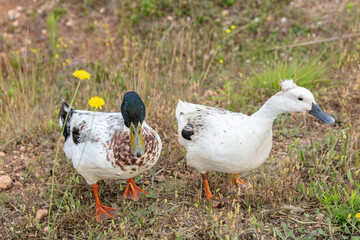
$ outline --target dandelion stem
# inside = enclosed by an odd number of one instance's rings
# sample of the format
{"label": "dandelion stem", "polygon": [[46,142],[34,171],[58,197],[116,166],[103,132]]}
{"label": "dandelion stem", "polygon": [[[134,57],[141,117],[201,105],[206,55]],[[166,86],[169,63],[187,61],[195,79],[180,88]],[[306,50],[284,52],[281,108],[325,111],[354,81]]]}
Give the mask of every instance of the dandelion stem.
{"label": "dandelion stem", "polygon": [[[57,144],[56,153],[52,170],[52,179],[50,197],[49,209],[48,220],[48,226],[49,230],[48,234],[47,239],[49,239],[51,232],[50,224],[51,212],[52,203],[54,188],[54,181],[55,171],[59,150],[61,139],[63,135],[70,110],[67,113],[63,124],[61,133]],[[76,96],[81,83],[81,80],[79,80],[78,84],[74,93],[72,100],[70,104],[70,108],[72,106]]]}

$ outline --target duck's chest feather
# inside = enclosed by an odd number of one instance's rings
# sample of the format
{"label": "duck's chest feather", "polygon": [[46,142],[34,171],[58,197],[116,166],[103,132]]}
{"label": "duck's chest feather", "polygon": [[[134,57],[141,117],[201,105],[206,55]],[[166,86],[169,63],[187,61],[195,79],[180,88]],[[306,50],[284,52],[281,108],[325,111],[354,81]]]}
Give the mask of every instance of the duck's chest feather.
{"label": "duck's chest feather", "polygon": [[[125,179],[133,177],[151,168],[157,161],[160,155],[162,146],[161,140],[158,134],[150,127],[147,125],[143,127],[143,133],[145,148],[144,154],[140,157],[134,156],[131,152],[129,130],[125,128],[116,130],[110,134],[106,134],[107,137],[102,138],[98,141],[93,142],[89,141],[86,145],[82,142],[78,144],[72,144],[72,161],[75,168],[85,179],[89,184],[93,184],[102,179]],[[69,143],[72,143],[72,139],[68,139]],[[84,148],[83,155],[80,154]]]}
{"label": "duck's chest feather", "polygon": [[133,173],[145,168],[146,169],[151,168],[155,164],[158,157],[160,153],[160,142],[157,133],[153,129],[143,128],[143,135],[145,148],[145,152],[141,157],[137,157],[133,155],[131,151],[130,136],[128,131],[116,131],[113,136],[104,146],[106,149],[106,160],[110,162],[114,168],[119,167],[122,171],[126,171],[130,168],[129,174],[133,174]]}

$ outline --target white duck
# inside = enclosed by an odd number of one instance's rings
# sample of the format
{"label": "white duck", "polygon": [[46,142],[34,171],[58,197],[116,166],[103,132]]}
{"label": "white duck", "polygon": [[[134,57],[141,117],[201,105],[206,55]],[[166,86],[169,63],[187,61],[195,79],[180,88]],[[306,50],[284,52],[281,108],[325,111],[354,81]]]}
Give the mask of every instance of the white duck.
{"label": "white duck", "polygon": [[146,170],[150,169],[157,161],[160,155],[162,147],[162,142],[157,132],[153,129],[144,121],[145,115],[145,106],[139,95],[135,92],[127,92],[124,96],[121,108],[121,113],[108,113],[96,112],[92,129],[91,126],[94,112],[76,110],[63,101],[60,111],[59,117],[60,127],[62,128],[66,118],[66,122],[63,134],[65,138],[64,151],[67,157],[72,160],[73,165],[76,169],[92,187],[94,193],[96,204],[96,218],[98,222],[112,217],[115,209],[101,205],[98,195],[98,181],[104,179],[127,179],[128,184],[123,196],[127,198],[139,200],[141,193],[149,194],[134,184],[133,178]]}
{"label": "white duck", "polygon": [[204,184],[205,191],[207,199],[215,205],[219,203],[210,191],[207,179],[207,171],[214,171],[235,174],[235,183],[248,185],[236,176],[241,172],[249,171],[258,167],[264,162],[269,154],[272,147],[272,128],[273,122],[279,114],[287,112],[300,112],[304,113],[308,112],[326,123],[334,123],[335,119],[323,111],[316,102],[311,92],[305,88],[297,86],[292,80],[286,80],[282,82],[282,91],[277,93],[273,96],[256,112],[250,116],[240,113],[235,113],[227,110],[188,103],[179,100],[176,110],[176,116],[178,123],[179,142],[184,146],[187,152],[186,157],[188,165],[195,168],[201,174]]}

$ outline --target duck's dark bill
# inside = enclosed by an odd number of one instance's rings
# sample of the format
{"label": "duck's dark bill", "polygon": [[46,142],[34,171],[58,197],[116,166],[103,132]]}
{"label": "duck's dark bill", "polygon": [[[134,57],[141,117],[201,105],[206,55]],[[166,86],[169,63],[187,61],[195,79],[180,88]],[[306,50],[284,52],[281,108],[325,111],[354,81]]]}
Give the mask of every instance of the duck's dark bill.
{"label": "duck's dark bill", "polygon": [[139,157],[145,152],[144,140],[143,137],[141,124],[142,123],[138,122],[138,125],[135,127],[133,123],[131,123],[130,128],[130,132],[131,148],[131,152],[132,152],[134,156]]}
{"label": "duck's dark bill", "polygon": [[332,124],[335,123],[335,119],[331,116],[323,111],[320,107],[320,106],[314,103],[312,103],[312,108],[309,113],[312,115],[316,117],[322,121],[326,123]]}

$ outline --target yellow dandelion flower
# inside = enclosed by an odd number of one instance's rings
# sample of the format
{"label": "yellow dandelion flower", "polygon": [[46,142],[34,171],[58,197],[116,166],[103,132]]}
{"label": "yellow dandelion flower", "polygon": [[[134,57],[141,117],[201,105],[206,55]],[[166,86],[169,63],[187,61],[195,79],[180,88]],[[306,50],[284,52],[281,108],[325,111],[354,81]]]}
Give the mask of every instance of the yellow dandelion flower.
{"label": "yellow dandelion flower", "polygon": [[136,47],[139,43],[137,42],[135,42]]}
{"label": "yellow dandelion flower", "polygon": [[100,97],[96,96],[97,97],[92,97],[88,102],[88,103],[91,107],[98,108],[102,109],[102,106],[106,105],[105,104],[104,100]]}
{"label": "yellow dandelion flower", "polygon": [[109,46],[110,45],[109,42],[106,42],[106,46]]}
{"label": "yellow dandelion flower", "polygon": [[68,40],[68,43],[71,44],[74,42],[72,40]]}
{"label": "yellow dandelion flower", "polygon": [[98,21],[95,20],[93,23],[95,24],[93,25],[97,25]]}
{"label": "yellow dandelion flower", "polygon": [[128,48],[125,46],[123,46],[123,49],[126,50]]}
{"label": "yellow dandelion flower", "polygon": [[354,216],[358,219],[360,218],[360,213],[358,213]]}
{"label": "yellow dandelion flower", "polygon": [[66,59],[66,63],[70,63],[70,60],[68,59]]}
{"label": "yellow dandelion flower", "polygon": [[61,64],[65,67],[66,66],[66,62],[64,62]]}
{"label": "yellow dandelion flower", "polygon": [[237,26],[233,25],[232,24],[231,29],[235,29],[236,27]]}
{"label": "yellow dandelion flower", "polygon": [[63,43],[64,48],[67,48],[68,46],[69,45],[65,43],[64,45]]}
{"label": "yellow dandelion flower", "polygon": [[214,216],[214,222],[217,222],[218,220],[218,216]]}
{"label": "yellow dandelion flower", "polygon": [[223,63],[223,59],[221,59],[220,58],[219,63]]}
{"label": "yellow dandelion flower", "polygon": [[58,44],[55,45],[57,46],[55,47],[60,48],[60,45]]}
{"label": "yellow dandelion flower", "polygon": [[75,77],[81,80],[88,79],[90,79],[90,74],[84,70],[78,70],[74,72],[73,75]]}
{"label": "yellow dandelion flower", "polygon": [[55,54],[55,57],[56,59],[60,57],[59,56],[58,54]]}
{"label": "yellow dandelion flower", "polygon": [[352,218],[351,217],[351,214],[348,214],[348,219]]}
{"label": "yellow dandelion flower", "polygon": [[230,29],[225,29],[227,30],[224,32],[229,33],[232,31]]}
{"label": "yellow dandelion flower", "polygon": [[58,38],[58,39],[61,43],[63,41],[61,37]]}
{"label": "yellow dandelion flower", "polygon": [[37,49],[31,49],[32,52],[35,53],[37,52]]}

